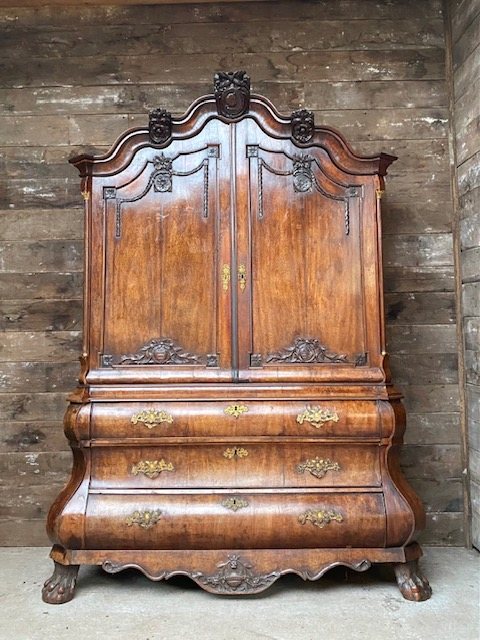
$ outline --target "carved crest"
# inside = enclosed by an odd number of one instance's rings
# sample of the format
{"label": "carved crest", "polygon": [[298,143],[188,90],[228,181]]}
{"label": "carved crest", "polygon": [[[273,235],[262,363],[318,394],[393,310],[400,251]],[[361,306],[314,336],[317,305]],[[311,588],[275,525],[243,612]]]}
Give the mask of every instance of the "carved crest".
{"label": "carved crest", "polygon": [[152,143],[157,144],[163,144],[171,137],[172,127],[171,113],[164,109],[158,108],[151,111],[149,115],[149,136]]}
{"label": "carved crest", "polygon": [[292,137],[297,141],[303,144],[307,143],[312,139],[314,132],[314,113],[306,109],[302,109],[292,112]]}
{"label": "carved crest", "polygon": [[249,108],[250,94],[250,79],[245,71],[236,71],[232,72],[219,72],[214,75],[214,91],[218,114],[228,118],[236,118],[247,112]]}

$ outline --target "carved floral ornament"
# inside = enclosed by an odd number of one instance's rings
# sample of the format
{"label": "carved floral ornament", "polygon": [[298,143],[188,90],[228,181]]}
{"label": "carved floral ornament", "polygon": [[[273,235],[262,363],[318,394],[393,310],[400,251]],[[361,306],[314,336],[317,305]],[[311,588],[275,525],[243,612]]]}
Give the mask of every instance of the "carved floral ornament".
{"label": "carved floral ornament", "polygon": [[235,71],[231,72],[219,72],[214,75],[214,92],[218,113],[226,118],[236,118],[241,116],[247,112],[249,108],[250,94],[250,79],[245,71]]}

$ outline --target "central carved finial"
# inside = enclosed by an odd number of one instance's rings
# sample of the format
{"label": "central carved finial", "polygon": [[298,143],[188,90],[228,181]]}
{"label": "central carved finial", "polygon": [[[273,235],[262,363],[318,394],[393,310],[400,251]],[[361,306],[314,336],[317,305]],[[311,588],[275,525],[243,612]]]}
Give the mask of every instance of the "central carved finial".
{"label": "central carved finial", "polygon": [[232,72],[219,72],[214,75],[214,91],[218,113],[227,118],[236,118],[247,112],[249,108],[250,94],[250,79],[245,71],[236,71]]}

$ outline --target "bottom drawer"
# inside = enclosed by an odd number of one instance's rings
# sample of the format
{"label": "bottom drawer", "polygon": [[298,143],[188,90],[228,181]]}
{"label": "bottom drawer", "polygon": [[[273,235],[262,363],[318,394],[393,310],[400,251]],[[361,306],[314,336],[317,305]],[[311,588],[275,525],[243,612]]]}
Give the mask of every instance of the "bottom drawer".
{"label": "bottom drawer", "polygon": [[383,547],[385,543],[385,513],[383,493],[246,493],[220,492],[215,494],[195,493],[171,494],[89,494],[86,522],[86,548],[93,549],[197,549],[262,548]]}

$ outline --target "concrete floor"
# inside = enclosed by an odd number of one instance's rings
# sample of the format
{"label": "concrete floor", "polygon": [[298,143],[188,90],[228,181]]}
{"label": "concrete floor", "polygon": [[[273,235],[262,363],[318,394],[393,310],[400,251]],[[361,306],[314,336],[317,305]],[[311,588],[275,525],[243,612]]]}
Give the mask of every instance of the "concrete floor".
{"label": "concrete floor", "polygon": [[264,593],[253,597],[223,597],[210,595],[183,578],[154,584],[138,572],[129,571],[111,576],[96,567],[81,567],[75,600],[60,606],[45,605],[40,599],[41,584],[51,573],[52,565],[46,548],[2,548],[0,554],[0,640],[84,639],[147,640],[246,640],[260,639],[281,640],[363,639],[440,640],[478,640],[480,636],[479,553],[453,548],[426,548],[421,564],[434,590],[431,600],[423,603],[406,602],[401,596],[388,569],[376,566],[364,575],[336,568],[316,583],[306,583],[294,576],[285,576]]}

